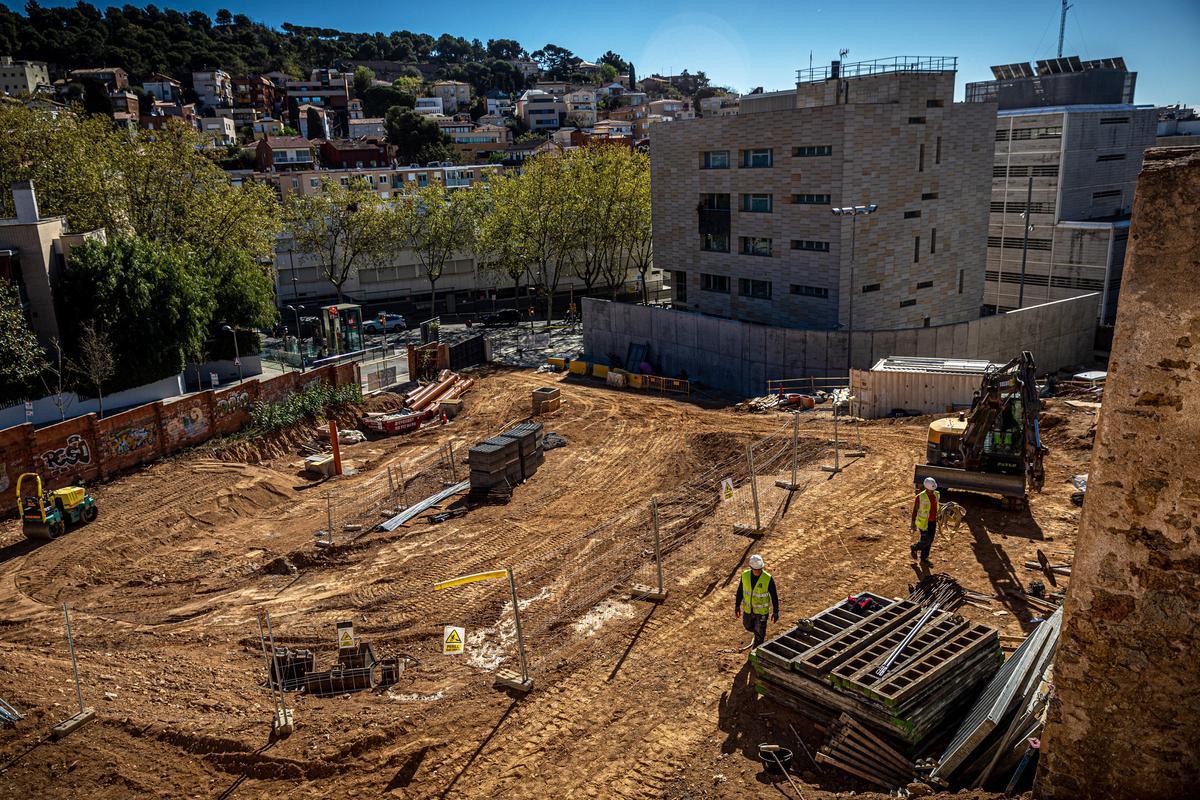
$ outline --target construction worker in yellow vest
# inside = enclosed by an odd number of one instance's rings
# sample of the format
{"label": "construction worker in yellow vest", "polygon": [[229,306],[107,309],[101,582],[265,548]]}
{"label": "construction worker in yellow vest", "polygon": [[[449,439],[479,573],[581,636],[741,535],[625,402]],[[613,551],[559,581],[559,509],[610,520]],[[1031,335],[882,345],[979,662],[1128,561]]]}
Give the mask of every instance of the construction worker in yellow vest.
{"label": "construction worker in yellow vest", "polygon": [[920,552],[922,563],[928,564],[931,546],[935,537],[940,503],[940,494],[937,490],[937,481],[931,477],[926,477],[923,482],[924,489],[916,495],[913,506],[911,527],[920,534],[918,541],[910,546],[911,557],[915,559]]}
{"label": "construction worker in yellow vest", "polygon": [[741,617],[745,629],[754,634],[753,646],[757,647],[765,641],[768,615],[771,615],[774,622],[779,622],[779,601],[775,584],[771,575],[763,569],[764,561],[760,555],[756,554],[749,558],[749,568],[742,572],[735,600],[735,618]]}

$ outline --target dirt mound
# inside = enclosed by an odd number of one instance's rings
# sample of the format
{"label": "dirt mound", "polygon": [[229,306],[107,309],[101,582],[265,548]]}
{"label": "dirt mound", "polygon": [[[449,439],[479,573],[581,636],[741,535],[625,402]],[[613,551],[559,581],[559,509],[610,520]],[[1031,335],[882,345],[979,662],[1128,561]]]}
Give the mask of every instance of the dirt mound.
{"label": "dirt mound", "polygon": [[[208,449],[208,455],[214,459],[251,464],[259,464],[281,456],[298,454],[304,446],[315,442],[328,442],[328,429],[326,420],[309,420],[265,434],[241,434],[223,439]],[[357,428],[362,417],[362,410],[358,406],[338,407],[331,416],[341,429]]]}
{"label": "dirt mound", "polygon": [[232,517],[257,516],[263,512],[296,497],[291,479],[273,471],[246,465],[221,464],[214,469],[213,462],[201,462],[194,467],[197,471],[219,472],[236,471],[239,476],[234,484],[221,490],[201,507],[191,509],[191,516],[199,521],[217,524]]}
{"label": "dirt mound", "polygon": [[404,403],[404,398],[402,395],[390,392],[382,392],[365,400],[361,407],[364,412],[381,413],[396,412],[402,410]]}
{"label": "dirt mound", "polygon": [[286,576],[298,574],[298,568],[285,556],[281,556],[273,559],[262,566],[262,572],[266,574]]}

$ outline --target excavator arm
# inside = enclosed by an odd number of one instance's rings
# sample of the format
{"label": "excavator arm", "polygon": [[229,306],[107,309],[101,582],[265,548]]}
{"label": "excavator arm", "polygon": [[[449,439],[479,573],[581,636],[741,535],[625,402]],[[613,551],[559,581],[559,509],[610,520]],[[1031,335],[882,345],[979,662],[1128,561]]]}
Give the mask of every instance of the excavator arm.
{"label": "excavator arm", "polygon": [[1028,350],[1005,365],[987,372],[984,376],[979,390],[974,397],[961,444],[964,469],[975,471],[981,470],[989,434],[993,432],[1004,415],[1016,412],[1020,417],[1022,439],[1020,456],[1029,487],[1040,492],[1044,482],[1043,460],[1046,450],[1041,443],[1038,422],[1040,403],[1036,381],[1036,368],[1033,356]]}

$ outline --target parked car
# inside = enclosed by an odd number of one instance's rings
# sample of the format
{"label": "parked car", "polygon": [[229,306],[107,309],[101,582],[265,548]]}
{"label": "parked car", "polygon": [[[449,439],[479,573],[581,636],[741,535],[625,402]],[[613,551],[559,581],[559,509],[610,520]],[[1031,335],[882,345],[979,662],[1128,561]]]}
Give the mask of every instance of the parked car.
{"label": "parked car", "polygon": [[491,327],[515,325],[521,323],[521,316],[519,311],[515,309],[503,309],[492,313],[485,314],[482,318],[481,323],[484,327]]}
{"label": "parked car", "polygon": [[404,316],[397,314],[386,313],[363,321],[362,327],[364,332],[372,334],[389,333],[406,330],[407,326]]}

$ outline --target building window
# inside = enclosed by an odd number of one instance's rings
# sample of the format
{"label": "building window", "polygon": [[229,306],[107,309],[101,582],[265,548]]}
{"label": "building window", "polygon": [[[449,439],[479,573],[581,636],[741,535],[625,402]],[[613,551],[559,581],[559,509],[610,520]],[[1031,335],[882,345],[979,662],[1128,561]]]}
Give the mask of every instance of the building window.
{"label": "building window", "polygon": [[741,246],[740,250],[743,255],[762,256],[771,257],[772,240],[770,238],[756,237],[740,237]]}
{"label": "building window", "polygon": [[876,292],[880,290],[880,284],[878,283],[863,285],[861,289],[862,294]]}
{"label": "building window", "polygon": [[707,234],[702,234],[702,250],[710,252],[729,252],[729,234],[709,233]]}
{"label": "building window", "polygon": [[899,306],[901,308],[912,307],[916,305],[916,299],[908,299],[906,300],[900,301]]}
{"label": "building window", "polygon": [[936,192],[930,192],[926,193],[923,193],[921,198],[923,201],[932,200],[938,199],[940,193]]}
{"label": "building window", "polygon": [[832,197],[828,194],[793,194],[791,197],[792,204],[825,205],[829,205]]}
{"label": "building window", "polygon": [[921,210],[905,211],[904,214],[904,219],[921,218]]}
{"label": "building window", "polygon": [[927,328],[930,327],[931,322],[931,318],[929,317],[924,317],[923,320],[923,327]]}
{"label": "building window", "polygon": [[832,145],[824,145],[822,146],[810,146],[792,147],[792,157],[809,157],[832,156]]}
{"label": "building window", "polygon": [[794,295],[824,299],[829,297],[829,288],[804,285],[793,285],[790,286],[790,293]]}
{"label": "building window", "polygon": [[926,104],[927,108],[940,108],[944,107],[944,100],[940,99],[929,99]]}
{"label": "building window", "polygon": [[965,269],[958,269],[957,286],[957,293],[962,294],[964,290],[964,285]]}
{"label": "building window", "polygon": [[702,153],[701,169],[725,169],[729,168],[729,153],[726,149],[719,151],[706,151]]}
{"label": "building window", "polygon": [[751,213],[768,213],[772,212],[772,195],[768,194],[741,194],[741,211]]}
{"label": "building window", "polygon": [[[987,247],[1003,247],[1003,249],[1021,250],[1024,245],[1022,237],[1013,237],[1003,238],[999,236],[987,236]],[[1051,239],[1038,239],[1030,238],[1028,241],[1028,250],[1049,251],[1053,248]]]}
{"label": "building window", "polygon": [[936,136],[935,151],[935,164],[940,164],[941,160],[942,146],[942,139],[939,135],[937,138]]}
{"label": "building window", "polygon": [[914,254],[913,263],[919,263],[920,245],[920,236],[918,235],[914,237]]}
{"label": "building window", "polygon": [[931,228],[930,243],[930,254],[936,254],[936,228]]}
{"label": "building window", "polygon": [[923,172],[924,168],[925,156],[925,146],[923,142],[919,146],[918,172]]}
{"label": "building window", "polygon": [[919,290],[933,287],[933,281],[922,281],[917,283],[916,288]]}
{"label": "building window", "polygon": [[829,252],[831,244],[827,241],[811,240],[791,240],[791,250],[799,250],[821,252]]}
{"label": "building window", "polygon": [[687,301],[687,273],[683,271],[673,271],[673,285],[676,301],[683,303]]}
{"label": "building window", "polygon": [[1100,119],[1099,124],[1103,125],[1116,124],[1126,124],[1130,122],[1130,117],[1105,117]]}
{"label": "building window", "polygon": [[292,178],[291,180],[293,189],[298,189],[299,187],[299,179],[297,178]]}
{"label": "building window", "polygon": [[766,148],[750,149],[741,151],[741,168],[767,168],[773,166],[773,153],[772,149]]}
{"label": "building window", "polygon": [[718,193],[703,193],[701,197],[700,207],[704,210],[724,210],[728,211],[730,208],[730,195]]}
{"label": "building window", "polygon": [[753,279],[739,278],[739,295],[756,299],[771,299],[772,293],[772,282]]}
{"label": "building window", "polygon": [[1112,198],[1121,196],[1121,190],[1104,190],[1106,191],[1093,192],[1092,196],[1092,200]]}
{"label": "building window", "polygon": [[1126,159],[1126,153],[1116,153],[1114,154],[1106,154],[1098,155],[1096,159],[1097,162],[1121,161]]}
{"label": "building window", "polygon": [[717,275],[701,273],[701,290],[710,292],[728,294],[730,290],[730,280],[728,276]]}
{"label": "building window", "polygon": [[908,124],[926,124],[926,117],[922,116],[917,117],[908,117]]}

